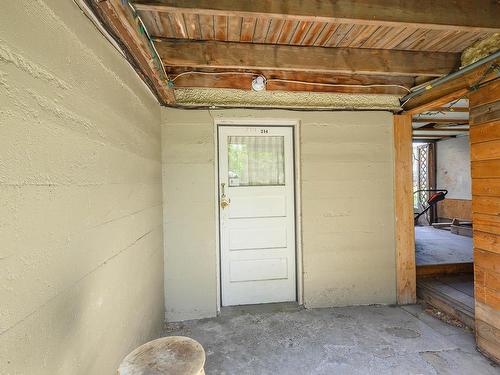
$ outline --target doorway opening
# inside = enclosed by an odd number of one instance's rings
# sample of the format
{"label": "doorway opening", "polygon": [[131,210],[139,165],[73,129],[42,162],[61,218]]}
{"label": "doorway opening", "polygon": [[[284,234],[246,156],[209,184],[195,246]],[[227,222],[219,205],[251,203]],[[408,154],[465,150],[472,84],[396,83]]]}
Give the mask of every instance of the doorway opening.
{"label": "doorway opening", "polygon": [[294,129],[288,126],[260,126],[218,125],[218,180],[220,271],[220,283],[221,305],[228,306],[297,301],[297,284],[295,192]]}
{"label": "doorway opening", "polygon": [[413,199],[415,219],[415,250],[417,274],[417,296],[430,305],[450,315],[466,326],[474,328],[474,294],[471,189],[470,162],[470,149],[468,135],[428,141],[413,142]]}

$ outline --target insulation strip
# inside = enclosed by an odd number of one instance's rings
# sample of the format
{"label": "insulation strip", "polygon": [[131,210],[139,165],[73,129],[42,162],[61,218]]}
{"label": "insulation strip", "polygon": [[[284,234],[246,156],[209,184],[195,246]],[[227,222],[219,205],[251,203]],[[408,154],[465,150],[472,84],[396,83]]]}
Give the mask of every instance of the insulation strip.
{"label": "insulation strip", "polygon": [[397,111],[401,110],[399,102],[399,97],[394,95],[370,94],[347,94],[299,92],[263,91],[259,92],[240,90],[228,89],[184,88],[186,89],[175,89],[175,95],[177,100],[177,104],[184,106],[202,106],[235,107],[289,108],[300,109],[349,109],[384,110]]}
{"label": "insulation strip", "polygon": [[464,50],[461,57],[461,63],[462,67],[469,65],[475,62],[500,50],[500,32],[490,35],[490,36],[475,43],[471,46]]}

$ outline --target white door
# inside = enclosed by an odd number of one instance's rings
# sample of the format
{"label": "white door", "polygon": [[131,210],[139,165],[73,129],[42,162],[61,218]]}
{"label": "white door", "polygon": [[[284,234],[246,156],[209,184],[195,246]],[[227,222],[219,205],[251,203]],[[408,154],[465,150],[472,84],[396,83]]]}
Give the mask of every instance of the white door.
{"label": "white door", "polygon": [[293,131],[291,127],[219,126],[219,201],[221,257],[221,290],[223,306],[291,301],[296,301],[295,226],[294,203]]}

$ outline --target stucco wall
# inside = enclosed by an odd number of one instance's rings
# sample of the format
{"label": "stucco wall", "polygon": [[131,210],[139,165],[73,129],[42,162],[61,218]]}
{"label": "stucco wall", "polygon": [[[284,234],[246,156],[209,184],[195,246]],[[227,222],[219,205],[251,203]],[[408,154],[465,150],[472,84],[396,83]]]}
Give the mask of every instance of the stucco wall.
{"label": "stucco wall", "polygon": [[396,303],[393,173],[393,151],[392,114],[385,112],[342,112],[328,114],[318,113],[304,114],[301,119],[302,227],[304,274],[304,298],[306,306],[317,307],[382,303]]}
{"label": "stucco wall", "polygon": [[162,142],[164,219],[165,283],[166,318],[169,322],[215,316],[216,312],[216,239],[214,207],[215,203],[214,161],[215,157],[213,121],[207,111],[197,111],[162,109]]}
{"label": "stucco wall", "polygon": [[471,185],[470,152],[469,136],[460,137],[447,139],[436,143],[436,165],[437,163],[436,184],[437,188],[441,188],[448,189],[447,199],[465,199],[472,200]]}
{"label": "stucco wall", "polygon": [[378,303],[394,303],[396,298],[393,190],[393,172],[392,115],[386,112],[316,112],[236,110],[207,111],[162,109],[163,178],[165,217],[165,251],[167,319],[171,321],[213,316],[216,312],[217,275],[215,217],[215,153],[213,119],[240,118],[244,124],[245,119],[287,119],[300,121],[300,149],[302,229],[304,278],[304,302],[307,307],[315,307]]}
{"label": "stucco wall", "polygon": [[51,0],[3,2],[0,14],[0,374],[97,375],[113,374],[122,357],[135,347],[158,334],[162,324],[164,311],[163,284],[161,166],[159,105],[123,58],[98,32],[71,1]]}

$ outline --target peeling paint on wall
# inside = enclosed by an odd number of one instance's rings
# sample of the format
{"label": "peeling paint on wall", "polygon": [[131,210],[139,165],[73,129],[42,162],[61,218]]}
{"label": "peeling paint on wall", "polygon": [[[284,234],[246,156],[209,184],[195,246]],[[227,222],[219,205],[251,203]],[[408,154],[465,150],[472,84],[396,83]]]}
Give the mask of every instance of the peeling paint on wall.
{"label": "peeling paint on wall", "polygon": [[178,104],[189,106],[218,106],[241,107],[254,107],[316,109],[367,109],[397,111],[401,110],[398,96],[391,95],[371,94],[345,94],[302,92],[264,91],[258,92],[241,90],[227,89],[185,88],[187,89],[176,89],[175,94]]}

